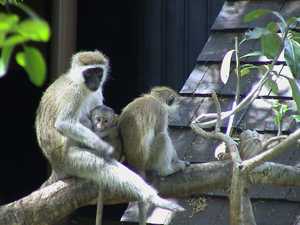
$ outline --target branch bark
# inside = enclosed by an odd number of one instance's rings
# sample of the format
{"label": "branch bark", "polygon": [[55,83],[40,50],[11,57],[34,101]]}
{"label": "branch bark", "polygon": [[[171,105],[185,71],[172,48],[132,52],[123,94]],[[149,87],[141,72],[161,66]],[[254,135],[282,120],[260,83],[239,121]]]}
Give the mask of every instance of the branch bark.
{"label": "branch bark", "polygon": [[[81,179],[71,178],[67,180],[61,180],[51,185],[36,191],[25,197],[19,200],[0,207],[0,224],[23,224],[27,225],[44,224],[51,224],[59,220],[78,208],[88,205],[97,203],[98,186],[88,181]],[[186,197],[198,193],[229,188],[232,177],[232,163],[229,159],[224,161],[212,162],[191,165],[185,170],[166,177],[159,177],[154,174],[150,174],[149,179],[149,183],[157,189],[162,197]],[[264,163],[249,174],[248,178],[250,183],[271,184],[277,186],[300,186],[300,168],[273,163]],[[109,190],[106,190],[104,201],[107,204],[127,203],[136,199],[131,199],[126,196],[120,196],[112,195]]]}

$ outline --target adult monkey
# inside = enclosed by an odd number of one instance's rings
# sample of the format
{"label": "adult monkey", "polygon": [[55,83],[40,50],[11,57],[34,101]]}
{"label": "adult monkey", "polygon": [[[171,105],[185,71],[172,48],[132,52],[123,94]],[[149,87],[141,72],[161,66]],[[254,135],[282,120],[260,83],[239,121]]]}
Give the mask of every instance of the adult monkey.
{"label": "adult monkey", "polygon": [[[149,171],[154,171],[160,176],[167,176],[181,170],[185,169],[191,163],[179,159],[177,153],[172,144],[171,138],[168,133],[168,116],[175,112],[179,103],[179,97],[178,93],[170,88],[162,86],[163,87],[155,87],[147,94],[145,94],[131,102],[122,111],[118,123],[123,140],[123,148],[128,166],[142,176],[146,181],[146,173]],[[139,202],[139,224],[146,224],[146,211],[144,202]]]}
{"label": "adult monkey", "polygon": [[[98,105],[103,104],[102,88],[107,76],[109,68],[109,63],[107,58],[99,51],[92,52],[79,52],[73,56],[70,70],[65,74],[60,77],[47,89],[42,98],[38,109],[35,123],[38,142],[43,152],[52,166],[52,173],[45,185],[50,184],[59,179],[63,179],[70,176],[75,176],[92,180],[98,183],[101,188],[107,187],[116,192],[135,197],[139,202],[148,202],[160,207],[170,209],[176,211],[183,211],[183,208],[159,197],[156,191],[143,181],[143,179],[127,168],[113,159],[113,147],[99,138],[91,129],[92,125],[89,116],[91,110]],[[103,202],[100,195],[99,203]]]}

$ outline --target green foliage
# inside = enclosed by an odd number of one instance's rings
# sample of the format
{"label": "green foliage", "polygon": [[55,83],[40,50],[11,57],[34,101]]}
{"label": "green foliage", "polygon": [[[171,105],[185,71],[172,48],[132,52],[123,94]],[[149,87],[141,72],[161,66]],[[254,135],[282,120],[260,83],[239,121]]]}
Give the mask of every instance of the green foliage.
{"label": "green foliage", "polygon": [[245,22],[250,22],[257,19],[261,16],[263,16],[268,14],[272,11],[268,10],[258,9],[260,10],[256,10],[252,11],[245,16],[244,19]]}
{"label": "green foliage", "polygon": [[[38,49],[29,46],[26,44],[30,41],[41,42],[47,42],[49,39],[51,34],[49,25],[46,21],[38,17],[32,10],[22,3],[19,2],[14,5],[25,11],[30,17],[25,19],[21,21],[18,15],[9,13],[0,13],[0,48],[2,48],[1,52],[0,65],[0,77],[3,77],[7,73],[10,59],[14,49],[16,45],[22,45],[24,50],[24,51],[16,54],[16,60],[20,66],[24,67],[25,71],[28,73],[30,81],[31,81],[38,86],[42,86],[45,80],[46,76],[46,64],[41,53]],[[6,1],[0,1],[1,4],[6,3]]]}
{"label": "green foliage", "polygon": [[227,52],[224,57],[222,62],[220,71],[221,75],[221,79],[224,84],[226,84],[229,78],[230,72],[230,67],[232,55],[233,54],[235,50],[231,50]]}
{"label": "green foliage", "polygon": [[288,39],[284,40],[284,45],[285,49],[284,53],[284,57],[289,68],[294,77],[298,79],[300,78],[300,63],[299,65],[300,59],[300,47],[299,43],[292,39]]}
{"label": "green foliage", "polygon": [[[237,67],[235,71],[237,75],[244,76],[249,73],[251,69],[258,69],[263,76],[258,86],[257,92],[259,92],[261,86],[267,83],[271,88],[273,93],[277,93],[278,91],[277,83],[273,80],[271,75],[280,76],[288,80],[292,91],[292,97],[296,104],[296,108],[299,114],[292,116],[298,121],[300,121],[300,91],[295,79],[300,79],[300,33],[292,29],[300,20],[300,18],[292,17],[288,22],[283,18],[281,14],[275,11],[259,9],[260,10],[255,10],[247,14],[244,18],[244,22],[250,22],[268,14],[272,14],[277,18],[276,22],[271,22],[265,27],[258,27],[245,33],[245,39],[241,41],[240,45],[250,39],[260,39],[261,45],[261,51],[252,52],[237,58]],[[231,58],[234,51],[238,52],[237,45],[235,50],[231,50],[225,54],[220,71],[221,79],[225,84],[229,78]],[[293,77],[291,78],[284,75],[280,74],[273,70],[274,66],[278,60],[279,56],[282,52],[287,65]],[[249,64],[239,65],[241,60],[239,59],[253,56],[264,56],[271,60],[264,65],[257,65]],[[283,115],[289,110],[291,109],[284,105],[269,103],[272,104],[272,108],[275,113],[275,124],[280,127]],[[249,102],[255,98],[253,97],[249,97]]]}

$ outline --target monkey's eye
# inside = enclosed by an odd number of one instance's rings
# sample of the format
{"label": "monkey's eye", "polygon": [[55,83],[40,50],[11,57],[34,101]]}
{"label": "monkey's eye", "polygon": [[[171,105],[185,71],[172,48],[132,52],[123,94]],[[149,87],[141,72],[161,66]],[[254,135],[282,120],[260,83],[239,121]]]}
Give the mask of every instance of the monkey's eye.
{"label": "monkey's eye", "polygon": [[95,73],[98,77],[102,78],[103,73],[103,69],[101,68],[97,68],[95,69]]}
{"label": "monkey's eye", "polygon": [[104,123],[108,123],[110,121],[108,119],[104,119],[103,121]]}
{"label": "monkey's eye", "polygon": [[95,121],[98,122],[102,121],[101,120],[101,118],[99,117],[95,117]]}
{"label": "monkey's eye", "polygon": [[174,96],[173,95],[169,97],[166,101],[167,105],[171,106],[173,104],[174,100]]}
{"label": "monkey's eye", "polygon": [[90,77],[93,73],[92,69],[90,69],[85,71],[84,70],[84,75],[88,77]]}

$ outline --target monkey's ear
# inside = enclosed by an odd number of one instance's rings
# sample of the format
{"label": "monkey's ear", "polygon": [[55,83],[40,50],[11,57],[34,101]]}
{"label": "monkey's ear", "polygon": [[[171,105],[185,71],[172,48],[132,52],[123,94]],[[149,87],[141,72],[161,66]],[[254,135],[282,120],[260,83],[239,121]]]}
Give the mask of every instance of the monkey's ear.
{"label": "monkey's ear", "polygon": [[166,99],[166,101],[167,105],[171,106],[173,104],[174,100],[175,99],[173,95],[172,95]]}
{"label": "monkey's ear", "polygon": [[114,125],[118,122],[119,118],[119,115],[117,114],[115,114],[113,119],[113,123]]}

